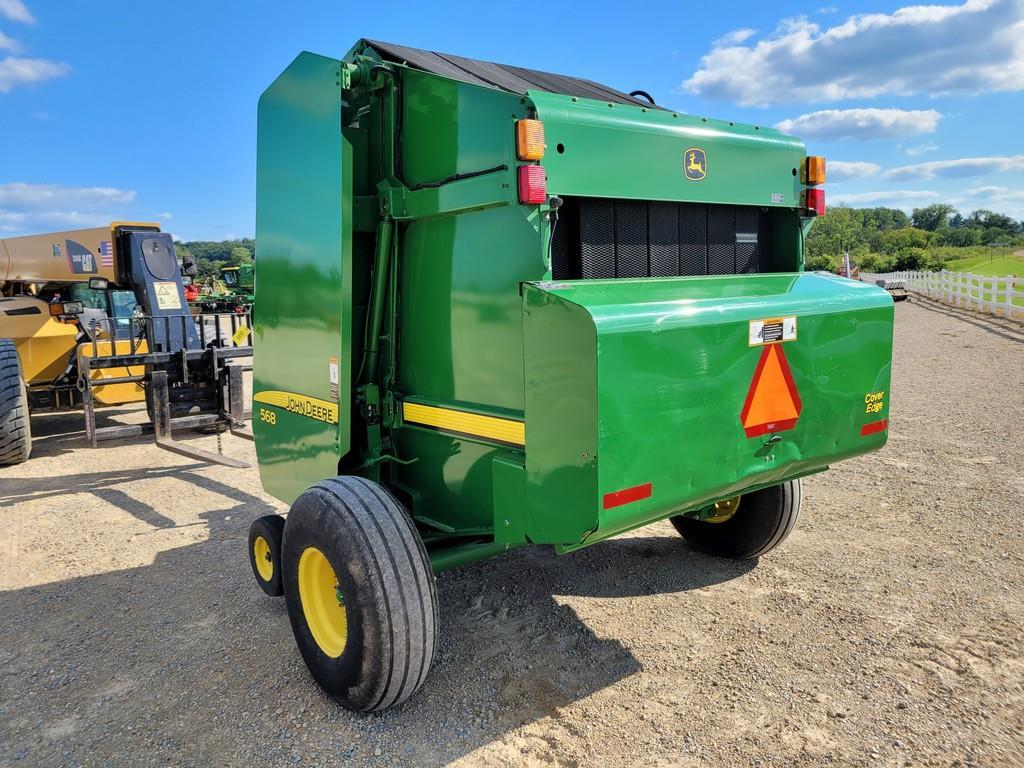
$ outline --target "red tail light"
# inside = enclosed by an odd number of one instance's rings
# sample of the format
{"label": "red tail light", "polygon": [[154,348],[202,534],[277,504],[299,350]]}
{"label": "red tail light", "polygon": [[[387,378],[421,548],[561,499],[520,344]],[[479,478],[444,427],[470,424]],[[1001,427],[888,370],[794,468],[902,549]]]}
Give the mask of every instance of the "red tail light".
{"label": "red tail light", "polygon": [[825,194],[825,190],[818,188],[806,189],[805,207],[809,212],[812,211],[818,216],[822,216],[826,213]]}
{"label": "red tail light", "polygon": [[543,203],[547,200],[545,171],[543,167],[538,165],[523,165],[518,168],[518,181],[519,203],[535,205]]}

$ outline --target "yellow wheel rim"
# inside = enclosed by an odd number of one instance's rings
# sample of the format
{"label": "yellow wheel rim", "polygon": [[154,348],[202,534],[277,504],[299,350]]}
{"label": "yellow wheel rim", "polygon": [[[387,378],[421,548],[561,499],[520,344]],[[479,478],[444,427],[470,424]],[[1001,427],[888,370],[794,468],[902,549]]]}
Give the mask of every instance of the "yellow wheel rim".
{"label": "yellow wheel rim", "polygon": [[333,658],[341,657],[347,641],[347,615],[336,574],[326,556],[316,547],[307,547],[300,556],[298,568],[299,596],[306,622],[314,639],[326,656]]}
{"label": "yellow wheel rim", "polygon": [[715,503],[713,507],[713,513],[711,517],[704,518],[704,522],[719,524],[725,522],[733,517],[738,510],[742,496],[738,496]]}
{"label": "yellow wheel rim", "polygon": [[271,581],[274,571],[274,565],[270,545],[263,536],[257,536],[253,544],[253,553],[257,571],[261,579],[266,582]]}

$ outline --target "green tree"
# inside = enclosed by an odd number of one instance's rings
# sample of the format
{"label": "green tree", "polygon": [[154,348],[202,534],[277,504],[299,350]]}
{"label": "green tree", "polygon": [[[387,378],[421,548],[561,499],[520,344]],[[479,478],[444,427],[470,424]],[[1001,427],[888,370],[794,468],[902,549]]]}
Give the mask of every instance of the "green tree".
{"label": "green tree", "polygon": [[[816,220],[805,243],[805,263],[809,269],[811,264],[819,264],[835,262],[847,251],[855,252],[863,243],[859,213],[854,209],[841,205],[829,209],[826,215]],[[827,267],[817,266],[816,269],[822,269]]]}
{"label": "green tree", "polygon": [[863,230],[868,231],[881,231],[904,228],[910,226],[910,218],[903,210],[883,207],[859,209]]}
{"label": "green tree", "polygon": [[967,247],[980,244],[982,231],[978,228],[965,226],[951,227],[945,229],[938,235],[939,241],[942,245],[957,247]]}
{"label": "green tree", "polygon": [[968,225],[975,226],[985,229],[996,229],[1005,230],[1012,233],[1019,230],[1019,223],[1009,216],[991,211],[986,209],[980,209],[971,213],[967,220]]}
{"label": "green tree", "polygon": [[253,254],[249,249],[241,245],[236,245],[231,249],[230,256],[230,262],[234,265],[253,264]]}
{"label": "green tree", "polygon": [[900,271],[907,270],[918,270],[927,265],[927,253],[924,248],[918,247],[907,247],[899,250],[895,255],[895,269]]}
{"label": "green tree", "polygon": [[896,255],[909,249],[925,249],[931,244],[932,234],[921,229],[909,227],[904,229],[891,230],[879,233],[877,237],[878,245],[876,250],[885,254]]}
{"label": "green tree", "polygon": [[952,205],[940,203],[914,209],[911,216],[911,221],[914,227],[923,230],[933,232],[949,225],[950,216],[956,212]]}

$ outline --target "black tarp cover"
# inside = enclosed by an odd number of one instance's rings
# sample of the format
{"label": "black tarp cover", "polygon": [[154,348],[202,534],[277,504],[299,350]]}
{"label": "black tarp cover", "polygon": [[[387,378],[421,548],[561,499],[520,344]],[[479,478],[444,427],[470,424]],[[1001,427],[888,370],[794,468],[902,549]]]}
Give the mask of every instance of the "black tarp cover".
{"label": "black tarp cover", "polygon": [[538,90],[596,100],[659,109],[645,100],[637,99],[617,90],[593,81],[513,66],[493,63],[383,42],[367,40],[368,44],[374,48],[384,59],[409,65],[419,69],[471,84],[500,89],[522,95],[528,90]]}

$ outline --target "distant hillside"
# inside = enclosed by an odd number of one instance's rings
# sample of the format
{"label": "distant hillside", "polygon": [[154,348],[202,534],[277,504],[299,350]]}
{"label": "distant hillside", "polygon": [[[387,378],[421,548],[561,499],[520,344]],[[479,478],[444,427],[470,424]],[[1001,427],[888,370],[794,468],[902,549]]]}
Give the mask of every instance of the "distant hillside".
{"label": "distant hillside", "polygon": [[198,277],[204,277],[214,275],[219,275],[220,269],[225,266],[253,263],[255,254],[255,241],[251,238],[220,241],[175,242],[175,246],[178,256],[184,258],[190,258],[198,264]]}
{"label": "distant hillside", "polygon": [[934,270],[946,267],[947,263],[967,259],[989,262],[1024,246],[1024,224],[1007,215],[979,208],[965,217],[949,204],[934,204],[913,210],[909,217],[903,210],[888,208],[852,208],[842,205],[829,208],[825,216],[814,223],[806,240],[805,261],[808,269],[833,271],[838,267],[844,253],[849,253],[854,262],[867,272],[887,272],[897,270]]}

